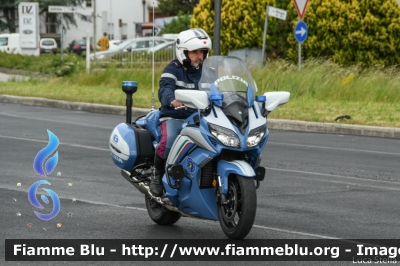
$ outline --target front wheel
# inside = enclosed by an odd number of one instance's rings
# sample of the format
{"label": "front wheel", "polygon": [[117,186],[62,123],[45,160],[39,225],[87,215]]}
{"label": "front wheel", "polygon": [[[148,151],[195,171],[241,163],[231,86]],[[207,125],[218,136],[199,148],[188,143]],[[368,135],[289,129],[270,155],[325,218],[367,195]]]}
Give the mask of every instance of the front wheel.
{"label": "front wheel", "polygon": [[242,239],[249,233],[253,225],[255,219],[257,202],[256,191],[253,179],[240,176],[230,176],[228,183],[228,192],[226,196],[227,204],[219,207],[219,219],[221,227],[224,232],[229,238],[236,239]]}
{"label": "front wheel", "polygon": [[181,217],[180,213],[172,211],[169,210],[164,207],[155,201],[151,199],[150,195],[145,195],[146,208],[151,219],[156,223],[160,225],[171,225],[178,221]]}

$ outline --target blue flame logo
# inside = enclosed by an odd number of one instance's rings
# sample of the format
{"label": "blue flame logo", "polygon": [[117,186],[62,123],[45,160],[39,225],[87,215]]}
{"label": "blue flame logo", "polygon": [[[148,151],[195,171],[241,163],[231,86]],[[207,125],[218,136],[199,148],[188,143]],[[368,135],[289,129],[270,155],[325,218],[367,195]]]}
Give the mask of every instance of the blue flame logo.
{"label": "blue flame logo", "polygon": [[[43,214],[36,211],[33,212],[37,215],[38,219],[39,218],[46,221],[50,220],[56,216],[59,213],[60,209],[60,201],[56,193],[50,189],[42,188],[45,191],[49,194],[54,204],[53,209],[53,211],[49,214]],[[37,208],[42,209],[44,208],[38,201],[36,197],[36,193],[39,186],[43,184],[51,185],[48,181],[44,180],[41,180],[36,182],[29,188],[28,193],[28,198],[30,202],[33,206]],[[50,203],[49,202],[48,198],[44,195],[41,195],[41,196],[42,201],[46,204]]]}
{"label": "blue flame logo", "polygon": [[[55,168],[58,162],[58,152],[57,152],[45,162],[46,158],[50,156],[57,148],[59,144],[59,141],[56,135],[51,132],[52,131],[47,130],[49,138],[49,141],[47,146],[38,152],[34,160],[33,167],[36,173],[40,175],[45,177],[48,175],[50,175]],[[59,213],[60,209],[60,201],[58,195],[53,191],[49,189],[43,188],[42,189],[49,194],[54,204],[52,212],[49,214],[44,214],[34,211],[38,218],[47,221],[52,219]],[[38,201],[36,197],[37,190],[40,185],[44,184],[51,185],[47,180],[41,180],[32,184],[28,191],[28,198],[31,204],[35,207],[40,209],[44,208]],[[45,195],[41,195],[41,199],[45,204],[49,204],[49,199]]]}
{"label": "blue flame logo", "polygon": [[47,146],[38,152],[34,160],[33,167],[36,173],[40,175],[46,177],[48,174],[49,176],[56,166],[58,161],[58,152],[57,152],[50,158],[47,161],[44,166],[45,159],[53,153],[57,148],[59,144],[59,141],[56,135],[54,135],[51,131],[47,130],[49,137],[49,142]]}

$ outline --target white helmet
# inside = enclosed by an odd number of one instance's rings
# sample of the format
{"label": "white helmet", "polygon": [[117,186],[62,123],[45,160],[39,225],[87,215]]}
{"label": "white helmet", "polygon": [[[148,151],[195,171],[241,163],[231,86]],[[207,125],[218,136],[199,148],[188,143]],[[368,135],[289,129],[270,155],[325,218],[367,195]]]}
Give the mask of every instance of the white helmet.
{"label": "white helmet", "polygon": [[193,28],[179,33],[176,43],[176,52],[177,58],[181,64],[188,68],[191,64],[190,59],[187,53],[189,51],[200,50],[204,50],[204,59],[208,57],[208,52],[211,48],[211,40],[208,35],[203,29],[199,28]]}

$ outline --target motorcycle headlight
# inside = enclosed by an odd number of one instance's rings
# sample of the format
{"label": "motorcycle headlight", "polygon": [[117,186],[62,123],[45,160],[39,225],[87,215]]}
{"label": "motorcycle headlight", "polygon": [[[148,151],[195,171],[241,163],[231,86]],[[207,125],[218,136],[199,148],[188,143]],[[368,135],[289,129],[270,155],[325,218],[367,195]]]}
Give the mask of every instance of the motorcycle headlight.
{"label": "motorcycle headlight", "polygon": [[240,146],[240,141],[236,133],[229,129],[212,124],[209,124],[209,128],[212,135],[216,137],[221,143],[227,146],[239,148]]}
{"label": "motorcycle headlight", "polygon": [[266,129],[266,124],[264,124],[264,125],[254,129],[250,131],[250,132],[247,139],[247,147],[253,147],[259,144],[259,143],[264,136]]}

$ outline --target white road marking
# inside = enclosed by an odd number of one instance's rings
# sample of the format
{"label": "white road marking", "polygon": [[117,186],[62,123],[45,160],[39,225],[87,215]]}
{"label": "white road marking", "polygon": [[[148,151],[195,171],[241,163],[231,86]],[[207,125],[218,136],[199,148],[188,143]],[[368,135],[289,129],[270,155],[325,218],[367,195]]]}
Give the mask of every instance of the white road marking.
{"label": "white road marking", "polygon": [[[265,226],[259,225],[254,224],[253,227],[255,228],[272,231],[278,232],[298,235],[317,238],[326,239],[341,239],[343,238],[339,238],[331,236],[310,233],[284,229]],[[82,199],[80,199],[76,201],[78,201],[91,204],[112,207],[127,209],[140,211],[147,212],[147,209],[138,207],[124,206],[113,204],[102,202],[88,200]],[[193,218],[188,219],[192,219],[206,223],[215,224],[219,221],[205,220],[201,218],[197,219]],[[22,191],[12,188],[4,188],[4,187],[1,189],[6,189],[8,190],[21,192]],[[352,242],[354,241],[344,239],[342,240],[345,242]],[[71,199],[69,198],[59,197],[60,199],[69,200]],[[359,242],[355,242],[353,243],[357,243]]]}
{"label": "white road marking", "polygon": [[90,124],[84,123],[71,122],[63,120],[57,120],[40,118],[23,116],[14,115],[1,112],[0,111],[0,115],[13,117],[26,119],[33,120],[46,121],[59,123],[68,124],[79,125],[89,127],[105,129],[112,129],[111,127],[107,127],[94,125]]}
{"label": "white road marking", "polygon": [[[315,181],[327,182],[344,184],[351,185],[367,187],[384,189],[400,191],[400,183],[382,180],[376,180],[359,178],[347,176],[328,174],[295,170],[275,168],[270,168],[266,167],[267,170],[279,171],[284,172],[288,172],[304,174],[325,177],[343,179],[348,179],[358,181],[358,183],[354,183],[346,181],[340,181],[329,179],[325,179],[310,177],[295,177],[297,178],[314,180]],[[383,184],[387,185],[389,186],[383,186]]]}
{"label": "white road marking", "polygon": [[299,144],[295,144],[276,142],[267,142],[267,145],[275,145],[292,146],[303,147],[320,149],[339,150],[357,152],[371,153],[380,154],[395,155],[400,156],[400,153],[387,152],[375,151],[369,150],[353,149],[347,148],[331,147],[321,146],[311,145]]}
{"label": "white road marking", "polygon": [[[73,147],[89,149],[104,151],[109,151],[109,149],[100,148],[91,146],[81,145],[70,143],[68,143],[60,142],[60,145],[64,145]],[[48,141],[33,139],[17,137],[0,135],[0,138],[4,138],[20,140],[37,142],[44,143],[48,143]]]}

